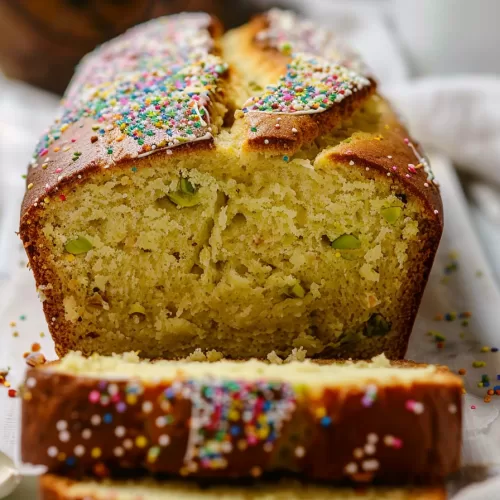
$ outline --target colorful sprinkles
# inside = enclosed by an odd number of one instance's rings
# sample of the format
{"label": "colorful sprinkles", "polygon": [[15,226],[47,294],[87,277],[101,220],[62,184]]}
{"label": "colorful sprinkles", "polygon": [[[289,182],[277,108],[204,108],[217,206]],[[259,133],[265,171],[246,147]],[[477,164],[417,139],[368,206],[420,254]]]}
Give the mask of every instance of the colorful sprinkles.
{"label": "colorful sprinkles", "polygon": [[291,11],[272,9],[266,14],[267,22],[267,27],[256,34],[256,41],[263,46],[276,49],[285,55],[295,54],[303,52],[315,55],[320,55],[330,60],[334,61],[360,74],[366,74],[366,69],[359,55],[335,38],[331,31],[322,28],[312,21],[303,19]]}
{"label": "colorful sprinkles", "polygon": [[11,388],[11,384],[7,379],[10,369],[11,368],[4,368],[6,369],[0,368],[0,384],[7,388]]}
{"label": "colorful sprinkles", "polygon": [[332,63],[320,57],[307,54],[297,54],[287,68],[287,72],[279,81],[277,85],[269,85],[263,94],[250,98],[242,109],[244,113],[253,112],[292,114],[308,114],[322,112],[361,89],[370,85],[370,81],[364,77],[336,63]]}
{"label": "colorful sprinkles", "polygon": [[[113,141],[120,142],[126,136],[133,140],[140,156],[161,148],[170,148],[189,142],[212,138],[208,109],[216,92],[219,78],[228,68],[217,56],[212,55],[213,42],[208,31],[210,16],[200,13],[192,13],[158,19],[132,29],[123,35],[104,45],[86,57],[81,64],[74,80],[62,102],[61,114],[56,123],[45,135],[37,146],[34,161],[47,155],[50,147],[73,123],[87,118],[94,122],[89,125],[95,133],[91,135],[91,143],[99,145],[99,135],[104,136],[109,132],[105,154],[110,157],[114,154]],[[72,160],[77,161],[83,156],[81,151],[73,151]],[[74,135],[67,143],[78,142],[78,131],[71,131]]]}
{"label": "colorful sprinkles", "polygon": [[[294,460],[305,459],[309,451],[300,433],[295,434],[293,422],[287,429],[292,431],[293,446],[289,449],[279,440],[287,423],[292,422],[301,397],[313,397],[310,410],[321,428],[328,432],[338,418],[335,401],[336,396],[327,389],[320,395],[308,395],[306,388],[279,381],[258,380],[250,381],[218,380],[211,377],[197,380],[186,379],[181,372],[172,382],[156,382],[152,385],[135,379],[129,381],[97,379],[84,390],[88,405],[54,422],[55,438],[45,450],[49,463],[63,462],[64,466],[90,468],[101,477],[106,476],[113,461],[143,460],[155,470],[176,473],[185,476],[228,468],[232,452],[260,450],[264,453],[280,453],[287,449],[287,456]],[[373,432],[366,434],[364,442],[354,449],[352,458],[344,467],[344,473],[352,479],[361,481],[376,474],[386,453],[403,449],[405,444],[402,438],[387,431],[380,434]],[[371,383],[360,396],[361,412],[377,403],[378,386]],[[394,409],[400,412],[410,411],[419,417],[424,411],[424,404],[409,398]],[[36,377],[31,376],[26,379],[22,394],[25,400],[31,400],[38,385]],[[263,469],[254,462],[248,461],[247,474],[254,477],[262,475]],[[447,402],[448,412],[457,413],[456,403]],[[185,451],[182,455],[172,451],[172,446],[178,447],[180,443]],[[129,411],[141,418],[131,420],[124,414]],[[101,445],[105,435],[106,446]],[[172,456],[179,457],[173,463]]]}
{"label": "colorful sprinkles", "polygon": [[[492,400],[492,396],[500,396],[500,373],[495,374],[493,375],[490,371],[490,374],[476,371],[481,368],[485,368],[489,365],[484,359],[478,359],[471,362],[472,369],[473,380],[470,381],[478,387],[486,389],[486,390],[483,396],[484,403],[490,403]],[[493,353],[498,353],[499,349],[497,347],[483,346],[478,350],[481,355]],[[465,376],[467,372],[466,368],[461,368],[457,370],[458,375]],[[490,360],[495,358],[486,358]],[[498,383],[494,385],[493,381]],[[496,363],[492,363],[493,367]]]}
{"label": "colorful sprinkles", "polygon": [[272,446],[278,437],[284,422],[290,419],[295,408],[295,395],[290,385],[285,383],[272,383],[264,381],[255,383],[238,383],[230,381],[212,382],[208,385],[197,381],[191,381],[185,386],[175,383],[164,392],[167,401],[172,401],[179,392],[191,399],[192,403],[191,425],[187,450],[184,459],[184,467],[180,474],[186,475],[197,470],[198,466],[203,469],[218,469],[227,467],[225,455],[232,452],[234,440],[240,448],[253,447],[259,444]]}

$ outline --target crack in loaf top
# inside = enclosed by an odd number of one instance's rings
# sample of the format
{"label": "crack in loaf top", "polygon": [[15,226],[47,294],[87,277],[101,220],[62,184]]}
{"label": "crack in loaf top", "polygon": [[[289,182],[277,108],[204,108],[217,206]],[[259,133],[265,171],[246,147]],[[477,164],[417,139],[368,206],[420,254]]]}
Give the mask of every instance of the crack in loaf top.
{"label": "crack in loaf top", "polygon": [[195,13],[160,18],[131,29],[123,35],[101,46],[82,60],[61,104],[59,117],[37,144],[28,179],[28,190],[33,190],[29,197],[32,203],[49,194],[57,185],[88,168],[108,167],[122,160],[137,158],[165,148],[169,154],[177,146],[201,141],[209,147],[216,129],[213,119],[218,110],[213,104],[220,100],[219,86],[228,67],[216,53],[216,44],[211,33],[219,31],[216,21],[207,14]]}

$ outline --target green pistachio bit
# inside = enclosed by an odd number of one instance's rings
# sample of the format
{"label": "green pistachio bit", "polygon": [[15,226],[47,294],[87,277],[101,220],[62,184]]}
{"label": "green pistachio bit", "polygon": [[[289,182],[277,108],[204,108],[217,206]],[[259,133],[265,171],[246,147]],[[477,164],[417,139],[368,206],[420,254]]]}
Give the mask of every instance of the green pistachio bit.
{"label": "green pistachio bit", "polygon": [[172,192],[167,195],[172,202],[181,207],[192,207],[197,205],[201,203],[199,196],[196,194],[188,194],[180,192]]}
{"label": "green pistachio bit", "polygon": [[305,296],[305,292],[304,288],[299,284],[301,283],[296,283],[291,287],[290,291],[290,295],[294,296],[298,298],[302,298]]}
{"label": "green pistachio bit", "polygon": [[250,89],[253,91],[260,91],[264,90],[262,86],[261,86],[257,83],[254,81],[250,81],[249,84]]}
{"label": "green pistachio bit", "polygon": [[195,189],[191,182],[185,178],[181,177],[180,182],[180,189],[182,193],[189,194],[194,194],[196,190]]}
{"label": "green pistachio bit", "polygon": [[383,336],[389,332],[392,326],[391,322],[387,321],[382,315],[378,313],[373,313],[370,317],[365,326],[364,332],[366,337],[379,336]]}
{"label": "green pistachio bit", "polygon": [[332,243],[332,247],[336,249],[342,250],[347,249],[351,250],[352,249],[360,249],[361,245],[360,241],[355,236],[348,234],[344,234],[336,238]]}
{"label": "green pistachio bit", "polygon": [[358,250],[345,250],[341,252],[340,251],[341,257],[342,259],[348,261],[355,261],[361,259],[363,256],[363,252]]}
{"label": "green pistachio bit", "polygon": [[400,217],[402,213],[402,209],[399,207],[389,207],[387,208],[383,208],[381,211],[382,215],[386,221],[390,224],[394,224]]}
{"label": "green pistachio bit", "polygon": [[69,253],[75,255],[82,254],[87,252],[93,248],[93,246],[90,241],[83,237],[80,236],[75,239],[68,241],[65,245],[65,250]]}
{"label": "green pistachio bit", "polygon": [[144,315],[147,313],[146,312],[145,308],[141,305],[137,303],[135,303],[131,305],[129,309],[129,315],[136,314],[140,314]]}
{"label": "green pistachio bit", "polygon": [[170,200],[177,205],[181,207],[192,207],[198,205],[201,201],[198,195],[197,190],[190,181],[182,177],[180,179],[178,191],[170,193],[167,195]]}

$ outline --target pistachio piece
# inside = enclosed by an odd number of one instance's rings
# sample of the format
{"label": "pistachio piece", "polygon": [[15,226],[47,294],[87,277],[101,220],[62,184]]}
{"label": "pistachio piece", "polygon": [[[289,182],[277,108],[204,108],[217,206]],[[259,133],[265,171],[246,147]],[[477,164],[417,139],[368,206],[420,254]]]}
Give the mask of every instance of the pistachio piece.
{"label": "pistachio piece", "polygon": [[264,90],[263,87],[256,82],[254,81],[250,81],[248,84],[251,90],[256,92]]}
{"label": "pistachio piece", "polygon": [[79,236],[76,239],[67,241],[64,248],[69,253],[75,255],[82,254],[87,252],[93,248],[93,246],[90,241],[83,237]]}
{"label": "pistachio piece", "polygon": [[177,205],[181,207],[192,207],[197,205],[201,202],[197,195],[187,195],[184,193],[175,192],[173,193],[169,193],[168,196],[171,201]]}
{"label": "pistachio piece", "polygon": [[355,249],[359,249],[361,246],[359,239],[354,236],[350,234],[343,234],[334,240],[331,245],[333,248],[341,250],[347,249],[350,250]]}
{"label": "pistachio piece", "polygon": [[387,334],[390,330],[392,326],[391,322],[387,321],[382,315],[378,313],[373,313],[368,320],[365,325],[364,332],[365,336],[369,337],[376,336],[383,336]]}
{"label": "pistachio piece", "polygon": [[381,213],[385,220],[390,224],[395,224],[395,223],[400,217],[402,213],[402,209],[400,207],[394,206],[390,207],[381,209]]}
{"label": "pistachio piece", "polygon": [[289,295],[299,298],[303,298],[305,295],[305,291],[301,284],[297,282],[290,289]]}
{"label": "pistachio piece", "polygon": [[179,190],[176,192],[168,193],[167,195],[170,200],[177,205],[181,207],[192,207],[198,205],[201,201],[198,195],[197,190],[190,181],[185,178],[181,177],[179,184]]}
{"label": "pistachio piece", "polygon": [[145,315],[146,313],[146,311],[144,307],[138,303],[135,303],[131,305],[128,312],[129,315],[136,314],[140,314]]}
{"label": "pistachio piece", "polygon": [[185,178],[181,177],[180,182],[180,189],[182,193],[187,194],[194,194],[196,190],[189,180]]}

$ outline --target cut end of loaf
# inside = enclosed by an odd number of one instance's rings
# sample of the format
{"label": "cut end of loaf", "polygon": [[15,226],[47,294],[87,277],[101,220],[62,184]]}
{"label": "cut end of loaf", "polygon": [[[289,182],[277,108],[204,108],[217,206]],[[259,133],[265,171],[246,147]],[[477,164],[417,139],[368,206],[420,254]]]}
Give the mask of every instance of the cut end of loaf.
{"label": "cut end of loaf", "polygon": [[304,384],[319,388],[326,387],[366,386],[371,381],[376,382],[379,386],[401,384],[426,383],[432,382],[437,384],[456,378],[444,369],[439,369],[433,365],[421,365],[410,362],[391,363],[384,355],[379,355],[370,361],[317,363],[310,360],[289,362],[284,364],[276,364],[257,360],[241,361],[220,360],[211,363],[187,361],[168,361],[160,360],[153,362],[143,360],[134,352],[111,356],[103,356],[95,354],[87,358],[76,352],[72,352],[55,364],[47,365],[46,369],[54,372],[84,377],[114,379],[135,379],[143,381],[170,381],[174,379],[197,380],[209,379],[250,381],[269,380],[297,385]]}
{"label": "cut end of loaf", "polygon": [[[323,143],[293,157],[269,157],[259,153],[239,154],[229,133],[219,136],[215,150],[195,155],[171,155],[145,164],[103,171],[86,182],[65,191],[64,211],[59,203],[49,204],[42,214],[37,252],[44,261],[44,270],[34,268],[45,300],[44,306],[60,355],[74,348],[88,354],[140,350],[143,357],[185,357],[197,347],[220,350],[226,357],[264,357],[272,350],[285,357],[295,348],[304,348],[310,356],[370,358],[384,350],[391,359],[403,356],[415,309],[415,295],[405,293],[409,286],[421,291],[421,275],[426,272],[428,241],[436,236],[427,208],[399,182],[387,182],[385,174],[331,159],[328,152],[350,135],[352,128],[370,130],[381,117],[377,107],[385,105],[375,100],[354,117],[353,121]],[[191,186],[195,193],[182,193],[182,185]]]}

